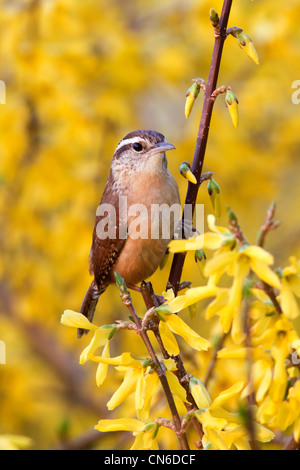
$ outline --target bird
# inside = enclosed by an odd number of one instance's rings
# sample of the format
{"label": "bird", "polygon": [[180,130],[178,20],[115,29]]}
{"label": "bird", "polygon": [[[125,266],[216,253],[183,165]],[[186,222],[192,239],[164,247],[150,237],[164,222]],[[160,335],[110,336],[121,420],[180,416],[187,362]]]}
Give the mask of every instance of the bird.
{"label": "bird", "polygon": [[[111,162],[110,171],[100,203],[97,210],[90,254],[90,274],[94,277],[83,300],[80,312],[92,322],[95,310],[100,296],[104,293],[108,286],[115,283],[115,273],[120,274],[127,285],[135,286],[149,278],[157,269],[165,256],[169,242],[173,238],[180,215],[173,212],[167,217],[161,214],[154,219],[151,207],[167,207],[180,206],[180,197],[177,183],[168,168],[166,152],[175,148],[173,144],[168,143],[162,133],[151,130],[136,130],[126,135],[119,143],[116,148]],[[89,331],[84,329],[78,329],[78,338]],[[145,236],[135,236],[142,225]],[[166,236],[162,233],[164,221],[168,228]],[[146,214],[140,210],[146,208]],[[140,212],[131,209],[139,208]]]}

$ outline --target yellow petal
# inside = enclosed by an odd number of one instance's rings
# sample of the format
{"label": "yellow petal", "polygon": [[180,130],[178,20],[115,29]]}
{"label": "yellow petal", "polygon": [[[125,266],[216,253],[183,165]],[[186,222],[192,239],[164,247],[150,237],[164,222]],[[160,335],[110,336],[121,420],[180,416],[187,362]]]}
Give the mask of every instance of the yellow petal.
{"label": "yellow petal", "polygon": [[250,264],[251,268],[260,279],[270,285],[280,290],[281,286],[278,276],[269,268],[269,266],[262,262],[256,259],[252,258],[250,261]]}
{"label": "yellow petal", "polygon": [[168,290],[163,292],[162,295],[167,301],[170,301],[174,299],[175,297],[175,296],[174,292],[172,288],[168,289]]}
{"label": "yellow petal", "polygon": [[207,438],[213,445],[217,450],[221,450],[223,451],[228,450],[228,448],[220,436],[213,428],[207,427],[205,431]]}
{"label": "yellow petal", "polygon": [[95,428],[97,430],[101,432],[121,431],[125,431],[138,432],[142,431],[145,425],[144,423],[136,419],[130,418],[122,418],[118,419],[109,419],[105,420],[105,419],[99,421]]}
{"label": "yellow petal", "polygon": [[[108,366],[108,364],[99,363],[96,374],[96,383],[98,387],[100,387],[106,378],[107,374]],[[111,357],[110,356],[109,349],[109,341],[107,341],[102,353],[102,357],[107,358]]]}
{"label": "yellow petal", "polygon": [[89,330],[97,330],[98,327],[92,324],[85,316],[80,313],[70,310],[65,310],[61,318],[61,323],[64,325],[77,328],[81,328]]}
{"label": "yellow petal", "polygon": [[220,291],[216,298],[209,304],[206,310],[206,319],[211,319],[211,318],[219,313],[221,309],[227,305],[229,300],[229,291],[227,290],[223,290],[225,291]]}
{"label": "yellow petal", "polygon": [[291,275],[293,276],[289,276],[287,280],[292,290],[297,297],[300,297],[300,275]]}
{"label": "yellow petal", "polygon": [[209,276],[214,273],[218,271],[224,272],[228,266],[236,260],[239,256],[239,254],[235,252],[230,251],[228,252],[224,252],[217,255],[212,258],[213,259],[208,260],[204,269],[205,276]]}
{"label": "yellow petal", "polygon": [[114,357],[94,356],[90,355],[89,358],[96,362],[118,366],[136,367],[140,369],[141,365],[140,361],[136,360],[131,357],[130,353],[126,352],[118,356]]}
{"label": "yellow petal", "polygon": [[91,359],[90,355],[94,355],[95,351],[100,347],[104,346],[107,342],[107,337],[109,330],[98,328],[97,328],[91,341],[81,354],[79,362],[81,363],[79,364],[84,364],[87,360]]}
{"label": "yellow petal", "polygon": [[139,409],[137,414],[138,418],[144,421],[148,419],[150,412],[151,401],[155,395],[159,390],[161,385],[158,377],[156,373],[150,373],[152,374],[147,374],[145,377],[145,381],[144,402],[143,406],[140,410]]}
{"label": "yellow petal", "polygon": [[220,433],[220,437],[221,437],[223,441],[227,446],[229,448],[237,441],[246,436],[247,436],[247,431],[244,426],[240,425],[239,425],[227,431],[221,431]]}
{"label": "yellow petal", "polygon": [[221,234],[220,234],[208,232],[204,234],[203,247],[201,247],[207,249],[211,250],[215,250],[219,249],[222,245],[224,241],[224,239]]}
{"label": "yellow petal", "polygon": [[294,426],[294,437],[296,442],[299,442],[300,438],[300,418],[299,418],[295,421]]}
{"label": "yellow petal", "polygon": [[241,255],[237,260],[237,261],[234,265],[234,281],[230,292],[228,305],[224,307],[221,311],[221,324],[225,333],[228,333],[231,327],[233,318],[237,315],[240,315],[240,307],[242,300],[242,296],[244,280],[247,275],[249,271],[249,262],[247,256]]}
{"label": "yellow petal", "polygon": [[168,248],[170,253],[176,253],[188,251],[193,250],[195,251],[199,249],[203,248],[204,240],[204,236],[203,234],[194,237],[190,239],[174,240],[173,240],[169,243]]}
{"label": "yellow petal", "polygon": [[186,119],[188,118],[190,114],[193,107],[195,101],[195,97],[191,94],[188,94],[186,98],[185,105],[185,115]]}
{"label": "yellow petal", "polygon": [[159,448],[158,447],[154,438],[153,440],[153,431],[149,432],[141,431],[143,432],[139,432],[136,436],[135,441],[130,450],[156,450]]}
{"label": "yellow petal", "polygon": [[218,350],[217,356],[218,358],[229,359],[245,359],[247,356],[247,348],[225,348],[219,351]]}
{"label": "yellow petal", "polygon": [[187,343],[193,348],[199,351],[208,349],[210,345],[208,341],[200,336],[185,323],[179,316],[174,314],[170,314],[165,316],[166,323],[173,333],[182,336]]}
{"label": "yellow petal", "polygon": [[245,337],[244,326],[243,327],[242,317],[239,311],[234,316],[232,321],[231,334],[232,339],[235,344],[237,345],[242,343]]}
{"label": "yellow petal", "polygon": [[290,319],[294,319],[298,317],[299,315],[299,311],[298,304],[290,287],[288,282],[284,279],[283,280],[283,284],[280,297],[281,301],[281,305],[282,309],[286,316]]}
{"label": "yellow petal", "polygon": [[166,369],[170,371],[175,371],[177,370],[177,366],[175,360],[171,358],[167,359],[164,359],[164,364]]}
{"label": "yellow petal", "polygon": [[206,411],[199,412],[195,411],[195,415],[200,423],[202,424],[205,429],[205,433],[206,432],[206,428],[213,428],[216,430],[220,431],[227,425],[227,421],[221,418],[217,418],[211,415],[210,411],[208,410],[204,410]]}
{"label": "yellow petal", "polygon": [[254,423],[255,429],[254,429],[257,440],[264,443],[269,442],[274,439],[275,436],[273,432],[269,430],[260,424],[258,423]]}
{"label": "yellow petal", "polygon": [[199,409],[208,408],[210,407],[211,403],[211,399],[207,390],[202,382],[192,377],[190,380],[190,387],[191,393]]}
{"label": "yellow petal", "polygon": [[264,290],[255,288],[251,288],[253,289],[250,289],[251,294],[253,294],[256,298],[262,302],[270,302],[269,296],[266,294]]}
{"label": "yellow petal", "polygon": [[227,228],[219,226],[216,225],[216,218],[213,214],[209,214],[207,217],[208,226],[211,231],[217,234],[224,233],[228,233],[229,235],[230,231]]}
{"label": "yellow petal", "polygon": [[241,252],[251,258],[252,258],[262,262],[268,265],[270,265],[274,264],[274,256],[262,248],[258,246],[254,245],[250,245]]}
{"label": "yellow petal", "polygon": [[145,370],[141,369],[137,380],[135,394],[135,406],[136,410],[141,410],[144,404],[145,388],[145,384],[144,371]]}
{"label": "yellow petal", "polygon": [[220,406],[221,406],[227,401],[239,394],[242,390],[244,386],[244,382],[240,381],[231,387],[220,393],[216,399],[213,402],[210,408],[212,410]]}
{"label": "yellow petal", "polygon": [[211,410],[212,417],[213,416],[217,418],[221,418],[225,420],[230,424],[242,424],[242,422],[243,418],[242,418],[240,413],[238,412],[233,413],[221,407]]}
{"label": "yellow petal", "polygon": [[274,345],[271,349],[271,354],[275,361],[272,384],[271,383],[270,394],[271,398],[276,402],[282,400],[285,394],[287,382],[287,378],[288,380],[285,364],[285,360],[287,353],[284,343],[278,345]]}
{"label": "yellow petal", "polygon": [[168,303],[168,308],[171,313],[175,313],[179,312],[185,308],[189,307],[189,306],[198,302],[201,300],[217,295],[220,290],[217,286],[202,286],[201,287],[197,287],[186,290],[188,291],[183,295],[178,296]]}
{"label": "yellow petal", "polygon": [[259,385],[256,392],[256,402],[261,403],[270,387],[272,380],[272,371],[270,367],[264,369],[264,373],[262,377]]}
{"label": "yellow petal", "polygon": [[245,439],[242,438],[235,441],[234,444],[237,450],[244,451],[250,451],[251,449],[249,442]]}
{"label": "yellow petal", "polygon": [[176,340],[173,334],[165,322],[161,321],[159,324],[159,330],[161,338],[165,348],[169,355],[178,356],[180,351]]}
{"label": "yellow petal", "polygon": [[186,173],[186,177],[188,180],[189,181],[194,184],[197,184],[197,180],[196,178],[190,169],[188,169]]}
{"label": "yellow petal", "polygon": [[187,402],[186,393],[185,389],[183,388],[178,379],[174,373],[167,370],[165,372],[172,393],[179,397],[178,398],[184,402]]}
{"label": "yellow petal", "polygon": [[252,41],[248,42],[244,48],[246,55],[254,61],[256,65],[259,65],[259,57],[257,52]]}
{"label": "yellow petal", "polygon": [[228,103],[227,106],[228,109],[232,120],[232,122],[235,128],[237,128],[239,123],[239,109],[237,101],[233,100],[231,104]]}
{"label": "yellow petal", "polygon": [[112,410],[125,400],[129,394],[130,395],[136,389],[136,385],[138,380],[140,371],[137,369],[129,369],[125,374],[123,382],[113,395],[107,404],[107,409]]}

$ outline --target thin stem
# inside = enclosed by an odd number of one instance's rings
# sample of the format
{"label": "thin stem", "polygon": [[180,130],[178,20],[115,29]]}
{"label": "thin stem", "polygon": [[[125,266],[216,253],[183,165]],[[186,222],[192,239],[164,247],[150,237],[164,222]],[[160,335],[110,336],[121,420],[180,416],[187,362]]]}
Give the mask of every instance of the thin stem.
{"label": "thin stem", "polygon": [[120,286],[120,291],[122,300],[128,309],[134,320],[137,328],[137,332],[142,339],[152,359],[157,366],[157,373],[167,399],[169,406],[173,419],[175,430],[181,445],[182,450],[189,450],[189,446],[187,441],[186,434],[182,432],[181,421],[167,380],[166,375],[152,345],[147,333],[146,329],[143,327],[142,323],[133,306],[129,292],[124,286]]}
{"label": "thin stem", "polygon": [[266,237],[269,232],[278,228],[280,224],[280,221],[274,221],[275,212],[276,206],[275,202],[273,202],[268,209],[265,222],[261,228],[258,234],[257,243],[258,246],[262,247],[264,246]]}
{"label": "thin stem", "polygon": [[212,377],[215,367],[217,360],[218,352],[222,349],[226,336],[225,332],[219,339],[213,351],[213,353],[211,361],[208,368],[204,382],[205,387],[207,388],[208,384]]}
{"label": "thin stem", "polygon": [[[194,213],[201,177],[207,144],[211,119],[215,100],[212,95],[216,88],[219,74],[223,48],[227,35],[226,31],[229,17],[232,5],[232,0],[224,0],[220,22],[220,33],[216,35],[210,70],[208,80],[205,91],[203,108],[195,149],[192,167],[192,171],[199,183],[196,185],[189,182],[185,203],[192,206],[192,213]],[[177,295],[178,287],[179,286],[186,254],[187,253],[178,253],[174,255],[168,283],[168,287],[172,288]],[[185,216],[183,213],[183,221]]]}
{"label": "thin stem", "polygon": [[[185,380],[188,374],[187,373],[180,355],[174,357],[177,368],[176,372],[174,372],[183,388],[185,389],[187,397],[187,401],[185,405],[188,411],[188,412],[192,410],[197,408],[196,402],[190,392],[189,385],[188,381]],[[148,312],[154,307],[159,305],[155,305],[156,297],[153,291],[151,283],[142,283],[141,287],[141,291],[146,307],[149,309]],[[164,358],[169,360],[170,356],[166,350],[162,341],[158,328],[152,328],[152,329]],[[192,419],[195,428],[198,434],[201,439],[203,438],[203,432],[202,427],[198,420],[194,416]]]}

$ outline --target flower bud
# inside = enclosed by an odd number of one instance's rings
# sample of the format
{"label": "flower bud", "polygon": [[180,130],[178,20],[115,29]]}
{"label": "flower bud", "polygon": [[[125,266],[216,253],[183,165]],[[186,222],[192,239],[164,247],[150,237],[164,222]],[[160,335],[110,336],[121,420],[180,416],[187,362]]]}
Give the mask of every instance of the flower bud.
{"label": "flower bud", "polygon": [[145,432],[153,432],[152,439],[155,439],[157,435],[160,425],[154,422],[151,422],[146,424],[143,430]]}
{"label": "flower bud", "polygon": [[218,28],[219,26],[220,21],[218,13],[218,12],[213,8],[212,7],[209,13],[209,17],[212,24],[214,28]]}
{"label": "flower bud", "polygon": [[238,222],[237,217],[233,210],[228,206],[227,207],[227,213],[229,221],[229,222],[233,222],[237,223]]}
{"label": "flower bud", "polygon": [[196,82],[192,84],[192,85],[188,90],[186,95],[185,110],[185,114],[186,118],[188,118],[190,114],[193,107],[194,103],[198,96],[200,91],[200,85]]}
{"label": "flower bud", "polygon": [[218,184],[211,178],[208,183],[207,189],[211,200],[214,211],[216,217],[220,217],[221,213],[221,205],[220,188]]}
{"label": "flower bud", "polygon": [[228,90],[225,97],[225,102],[228,109],[234,126],[237,128],[239,123],[239,115],[238,104],[239,102],[237,96],[230,90]]}
{"label": "flower bud", "polygon": [[147,369],[146,368],[154,361],[151,361],[151,359],[147,358],[143,360],[142,359],[142,364],[143,368]]}
{"label": "flower bud", "polygon": [[163,317],[166,315],[170,315],[171,313],[172,312],[168,309],[168,305],[161,305],[163,306],[156,307],[156,309],[155,310],[157,315],[160,320],[165,322],[167,320]]}
{"label": "flower bud", "polygon": [[117,330],[117,329],[118,328],[115,327],[111,328],[111,329],[108,334],[107,339],[110,340],[112,339],[114,335]]}
{"label": "flower bud", "polygon": [[240,47],[244,50],[248,57],[250,57],[258,66],[259,64],[259,57],[252,40],[251,37],[243,32],[240,32],[237,36],[237,40]]}
{"label": "flower bud", "polygon": [[190,164],[187,162],[183,162],[180,166],[179,170],[180,170],[181,175],[189,181],[194,184],[197,184],[197,180],[190,168]]}
{"label": "flower bud", "polygon": [[192,320],[193,320],[197,317],[196,316],[197,311],[196,304],[191,304],[193,305],[188,306],[189,315],[191,319]]}
{"label": "flower bud", "polygon": [[121,275],[119,273],[115,272],[114,275],[115,275],[116,283],[117,287],[120,289],[122,287],[127,287],[125,281]]}
{"label": "flower bud", "polygon": [[203,278],[205,278],[204,271],[204,270],[206,263],[206,257],[205,253],[203,249],[199,249],[195,251],[195,260],[198,266],[200,273]]}
{"label": "flower bud", "polygon": [[208,392],[207,391],[204,384],[199,380],[192,376],[189,383],[190,387],[191,393],[199,409],[202,409],[209,408],[211,404],[211,399]]}

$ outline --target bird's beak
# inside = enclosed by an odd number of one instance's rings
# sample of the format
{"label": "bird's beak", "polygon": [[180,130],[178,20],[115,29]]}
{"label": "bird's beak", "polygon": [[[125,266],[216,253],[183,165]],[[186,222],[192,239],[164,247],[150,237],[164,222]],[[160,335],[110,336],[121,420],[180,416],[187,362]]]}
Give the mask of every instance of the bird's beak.
{"label": "bird's beak", "polygon": [[169,150],[175,149],[175,146],[169,143],[163,142],[159,142],[152,150],[151,148],[150,155],[152,156],[156,154],[164,153],[165,152]]}

